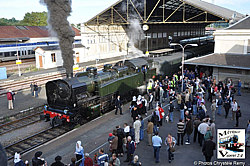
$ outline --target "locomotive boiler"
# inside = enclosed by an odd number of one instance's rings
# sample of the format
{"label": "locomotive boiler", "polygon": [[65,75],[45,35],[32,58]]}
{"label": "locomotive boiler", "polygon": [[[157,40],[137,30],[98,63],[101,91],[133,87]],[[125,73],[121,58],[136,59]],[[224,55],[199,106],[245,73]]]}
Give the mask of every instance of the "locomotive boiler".
{"label": "locomotive boiler", "polygon": [[152,78],[152,76],[156,74],[156,70],[153,68],[149,68],[147,61],[141,58],[136,59],[128,60],[124,62],[119,62],[113,67],[109,64],[105,65],[102,71],[97,71],[97,69],[93,67],[87,68],[85,72],[78,73],[72,78],[60,79],[47,82],[46,86],[47,104],[44,109],[44,117],[48,120],[50,120],[52,125],[65,123],[65,122],[77,124],[82,124],[107,112],[114,108],[114,102],[118,94],[125,100],[127,100],[137,93],[137,87],[144,85],[147,79]]}

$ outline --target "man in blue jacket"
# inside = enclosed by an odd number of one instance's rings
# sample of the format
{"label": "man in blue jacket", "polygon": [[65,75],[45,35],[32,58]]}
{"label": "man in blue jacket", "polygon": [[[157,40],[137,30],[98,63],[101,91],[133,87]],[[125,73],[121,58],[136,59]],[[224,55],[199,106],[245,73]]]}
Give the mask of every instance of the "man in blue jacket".
{"label": "man in blue jacket", "polygon": [[128,143],[127,141],[127,159],[123,162],[127,162],[131,163],[133,159],[133,155],[135,150],[135,143],[132,139],[131,136],[128,136],[127,139]]}

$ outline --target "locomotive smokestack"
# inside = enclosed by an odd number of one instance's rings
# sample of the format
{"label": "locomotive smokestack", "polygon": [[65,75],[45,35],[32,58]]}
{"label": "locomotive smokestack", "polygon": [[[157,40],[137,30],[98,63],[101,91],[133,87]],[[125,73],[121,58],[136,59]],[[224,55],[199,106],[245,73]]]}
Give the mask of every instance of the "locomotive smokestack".
{"label": "locomotive smokestack", "polygon": [[67,19],[68,16],[70,16],[71,10],[71,0],[40,0],[41,3],[46,4],[48,11],[48,22],[50,30],[56,34],[59,40],[59,45],[60,47],[63,60],[63,66],[66,70],[66,74],[68,78],[73,76],[73,67],[74,63],[73,58],[73,49],[72,45],[74,41],[74,38],[75,34]]}

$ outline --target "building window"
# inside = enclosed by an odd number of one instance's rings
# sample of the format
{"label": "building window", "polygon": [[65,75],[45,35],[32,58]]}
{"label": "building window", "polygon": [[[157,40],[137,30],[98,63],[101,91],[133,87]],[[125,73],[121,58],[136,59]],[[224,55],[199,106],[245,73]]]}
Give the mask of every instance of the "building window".
{"label": "building window", "polygon": [[148,33],[145,35],[150,37],[148,38],[151,38],[151,33]]}
{"label": "building window", "polygon": [[51,56],[52,62],[56,62],[56,58],[55,53],[52,53]]}
{"label": "building window", "polygon": [[158,38],[162,38],[162,33],[158,33]]}
{"label": "building window", "polygon": [[[12,51],[11,53],[10,51],[11,55],[9,56],[17,56],[17,52],[16,51]],[[20,57],[20,52],[18,50],[18,54]]]}
{"label": "building window", "polygon": [[157,33],[153,33],[153,38],[157,38]]}
{"label": "building window", "polygon": [[164,32],[163,34],[163,38],[166,38],[167,37],[167,33]]}
{"label": "building window", "polygon": [[10,52],[5,52],[4,55],[4,57],[9,57],[10,56]]}

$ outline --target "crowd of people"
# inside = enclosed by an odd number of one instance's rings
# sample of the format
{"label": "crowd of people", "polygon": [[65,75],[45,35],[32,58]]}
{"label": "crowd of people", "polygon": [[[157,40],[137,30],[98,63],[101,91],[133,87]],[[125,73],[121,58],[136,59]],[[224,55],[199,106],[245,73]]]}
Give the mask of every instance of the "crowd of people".
{"label": "crowd of people", "polygon": [[[236,87],[230,79],[225,82],[215,80],[201,72],[194,72],[186,69],[182,80],[180,71],[171,77],[166,76],[164,79],[150,79],[147,85],[147,95],[143,95],[133,96],[131,103],[129,108],[133,122],[131,125],[124,123],[123,127],[117,126],[109,135],[107,140],[109,144],[109,150],[105,152],[101,147],[91,160],[88,153],[84,154],[84,150],[81,145],[81,141],[77,141],[75,153],[76,157],[71,159],[71,166],[77,165],[86,166],[117,166],[121,165],[120,157],[123,157],[126,153],[126,161],[130,165],[137,166],[142,165],[139,160],[139,156],[135,155],[135,151],[140,142],[144,140],[144,128],[146,129],[147,139],[147,145],[153,147],[155,162],[160,163],[160,151],[162,144],[165,144],[168,152],[168,160],[170,164],[174,159],[174,154],[176,146],[180,146],[184,144],[191,145],[191,136],[195,144],[197,139],[206,161],[211,161],[216,146],[214,141],[216,137],[215,121],[217,116],[223,116],[222,106],[225,111],[224,115],[226,119],[231,110],[232,118],[235,122],[235,126],[238,127],[241,114],[240,107],[235,98],[237,88],[238,95],[241,95],[241,82],[239,81]],[[176,122],[176,138],[170,132],[162,142],[159,128],[163,125],[163,121],[171,123]],[[41,158],[42,152],[36,152],[31,165],[36,166],[47,163]],[[116,109],[115,113],[116,115],[119,109],[122,116],[122,103],[119,95],[114,105]],[[52,166],[57,166],[66,165],[61,162],[62,156],[57,156]],[[152,113],[148,119],[146,125],[142,116],[147,116],[151,109],[153,109]],[[174,115],[177,111],[180,115],[178,120],[174,120]],[[211,107],[207,109],[206,102],[211,102]],[[162,103],[167,103],[164,107],[168,107],[164,111]],[[22,160],[15,160],[20,162]]]}

